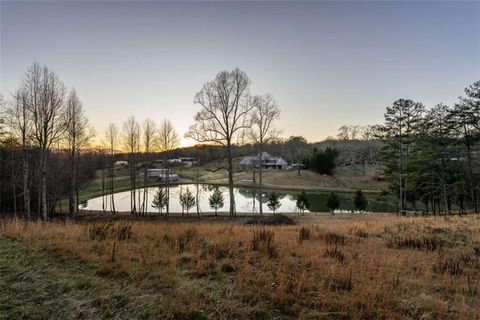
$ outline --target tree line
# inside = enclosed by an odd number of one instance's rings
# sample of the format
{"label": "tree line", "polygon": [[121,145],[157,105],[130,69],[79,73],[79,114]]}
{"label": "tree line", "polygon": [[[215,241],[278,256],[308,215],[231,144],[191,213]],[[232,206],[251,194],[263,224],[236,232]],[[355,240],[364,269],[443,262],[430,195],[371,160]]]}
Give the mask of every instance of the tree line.
{"label": "tree line", "polygon": [[[76,90],[67,88],[55,73],[47,67],[35,62],[27,70],[21,83],[8,99],[0,95],[0,212],[22,213],[28,219],[32,218],[32,213],[38,214],[46,221],[59,206],[61,212],[62,198],[68,198],[68,213],[73,214],[77,213],[80,203],[80,188],[95,177],[96,171],[100,169],[102,182],[102,197],[106,197],[110,193],[110,208],[104,208],[116,213],[113,197],[115,190],[115,168],[114,163],[119,153],[126,153],[130,160],[130,184],[132,195],[132,213],[145,213],[148,194],[137,192],[140,176],[136,165],[139,160],[143,160],[154,152],[166,152],[179,147],[179,136],[169,119],[163,120],[158,126],[149,118],[140,124],[132,115],[120,127],[109,123],[102,141],[93,147],[96,134],[84,112],[83,105]],[[146,174],[142,183],[146,184]],[[144,174],[148,168],[144,167]]]}
{"label": "tree line", "polygon": [[399,99],[386,109],[385,122],[379,128],[378,137],[382,140],[383,144],[378,156],[383,166],[391,189],[397,197],[398,210],[404,212],[408,210],[419,210],[420,204],[425,212],[451,212],[455,207],[462,211],[471,210],[475,212],[479,211],[480,169],[480,80],[465,89],[465,96],[452,106],[440,104],[428,109],[421,103],[406,99]]}

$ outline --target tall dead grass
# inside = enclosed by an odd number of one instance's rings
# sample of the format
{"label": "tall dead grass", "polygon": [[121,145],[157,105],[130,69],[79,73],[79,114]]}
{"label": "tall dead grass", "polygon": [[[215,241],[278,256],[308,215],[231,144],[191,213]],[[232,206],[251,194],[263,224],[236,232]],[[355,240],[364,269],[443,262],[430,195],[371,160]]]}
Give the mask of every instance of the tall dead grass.
{"label": "tall dead grass", "polygon": [[58,223],[25,222],[20,220],[3,222],[0,228],[1,235],[52,251],[62,257],[96,265],[99,274],[106,277],[127,278],[131,284],[163,291],[171,297],[187,297],[194,308],[212,309],[226,317],[267,318],[277,315],[295,318],[409,319],[413,318],[434,319],[440,318],[463,319],[478,318],[480,279],[480,218],[476,216],[411,218],[387,216],[307,217],[301,226],[267,227],[254,227],[231,223],[165,223],[151,222],[74,224],[70,222]]}

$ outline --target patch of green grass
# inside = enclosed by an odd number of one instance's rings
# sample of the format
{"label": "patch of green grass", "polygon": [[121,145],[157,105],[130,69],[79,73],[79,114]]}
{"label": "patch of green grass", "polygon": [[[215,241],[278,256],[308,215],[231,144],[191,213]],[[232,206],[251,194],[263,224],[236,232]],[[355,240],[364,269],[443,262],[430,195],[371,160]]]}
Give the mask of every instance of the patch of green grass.
{"label": "patch of green grass", "polygon": [[[158,290],[158,286],[149,286],[156,290],[145,290],[145,283],[138,287],[131,284],[128,278],[119,278],[103,277],[98,275],[96,266],[57,257],[53,252],[35,247],[29,247],[23,242],[0,237],[0,319],[86,319],[119,318],[130,319],[153,318],[206,318],[201,313],[189,307],[188,302],[181,298],[174,298],[176,291],[172,288]],[[192,286],[187,291],[195,292],[201,289]],[[153,284],[157,279],[149,279]]]}

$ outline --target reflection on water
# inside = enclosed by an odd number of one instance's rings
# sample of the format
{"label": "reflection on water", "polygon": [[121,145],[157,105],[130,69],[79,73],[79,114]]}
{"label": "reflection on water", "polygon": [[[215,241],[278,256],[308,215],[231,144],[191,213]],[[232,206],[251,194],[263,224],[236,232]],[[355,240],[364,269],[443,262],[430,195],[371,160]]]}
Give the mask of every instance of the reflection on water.
{"label": "reflection on water", "polygon": [[[267,191],[261,197],[255,188],[234,188],[234,192],[237,212],[252,213],[259,213],[259,202],[263,202],[263,212],[272,212],[267,206]],[[170,212],[178,213],[183,211],[179,201],[180,195],[188,189],[197,199],[197,187],[193,184],[187,185],[178,185],[170,187]],[[279,200],[281,205],[276,213],[287,212],[297,212],[296,205],[296,198],[298,191],[287,192],[275,191],[279,196]],[[210,185],[198,185],[199,212],[213,212],[209,205],[209,198],[216,186]],[[310,211],[317,212],[328,212],[326,205],[328,194],[322,193],[307,193],[308,198],[311,206]],[[377,195],[373,196],[368,196],[369,200],[369,211],[382,212],[393,210],[394,208],[384,197]],[[130,211],[130,191],[116,193],[114,196],[115,206],[117,211]],[[88,200],[83,209],[88,210],[102,210],[103,204],[107,211],[110,207],[110,196],[103,197],[99,197]],[[157,209],[152,207],[152,201],[158,188],[152,187],[146,189],[137,189],[137,208],[139,207],[138,202],[139,194],[142,201],[144,190],[147,191],[148,204],[147,209],[148,212],[157,212]],[[339,194],[342,210],[353,210],[353,194]],[[224,207],[218,210],[220,212],[229,210],[229,196],[228,187],[217,186],[222,191],[224,198]],[[190,213],[196,213],[196,206],[190,209]]]}

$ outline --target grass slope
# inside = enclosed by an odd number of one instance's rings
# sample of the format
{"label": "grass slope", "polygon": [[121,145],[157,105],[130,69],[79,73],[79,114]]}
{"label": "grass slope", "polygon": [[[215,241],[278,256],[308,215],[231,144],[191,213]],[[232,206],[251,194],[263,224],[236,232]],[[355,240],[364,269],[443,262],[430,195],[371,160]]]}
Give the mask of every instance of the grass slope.
{"label": "grass slope", "polygon": [[98,319],[102,318],[135,319],[147,318],[268,319],[275,317],[282,319],[477,319],[480,306],[480,216],[409,218],[383,215],[367,216],[325,216],[305,215],[296,226],[272,227],[251,227],[232,222],[158,222],[136,221],[107,223],[98,221],[85,223],[4,221],[0,226],[0,316],[6,319],[19,318]]}

